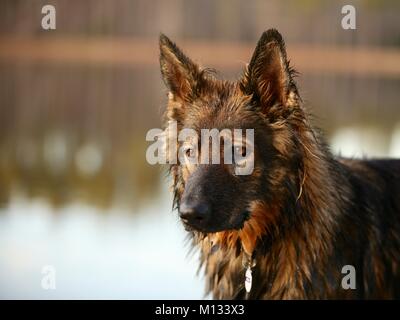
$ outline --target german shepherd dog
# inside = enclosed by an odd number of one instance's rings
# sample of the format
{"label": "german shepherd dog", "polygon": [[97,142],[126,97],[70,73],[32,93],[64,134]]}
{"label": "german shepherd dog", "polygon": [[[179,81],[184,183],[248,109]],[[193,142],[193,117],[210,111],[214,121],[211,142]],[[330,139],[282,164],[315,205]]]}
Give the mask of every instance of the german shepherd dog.
{"label": "german shepherd dog", "polygon": [[[180,161],[169,165],[173,183],[174,203],[194,245],[200,249],[201,268],[205,273],[208,292],[218,299],[400,299],[400,160],[359,160],[334,157],[318,130],[311,125],[294,80],[296,72],[290,67],[282,37],[278,31],[272,29],[263,33],[241,78],[235,82],[218,79],[212,70],[200,67],[190,59],[165,35],[160,36],[160,66],[163,79],[169,92],[165,117],[166,121],[176,121],[178,129],[189,128],[199,131],[204,128],[254,128],[254,169],[250,175],[235,175],[232,169],[236,164],[208,164],[188,165]],[[350,288],[343,287],[345,265],[353,268],[356,283]]]}

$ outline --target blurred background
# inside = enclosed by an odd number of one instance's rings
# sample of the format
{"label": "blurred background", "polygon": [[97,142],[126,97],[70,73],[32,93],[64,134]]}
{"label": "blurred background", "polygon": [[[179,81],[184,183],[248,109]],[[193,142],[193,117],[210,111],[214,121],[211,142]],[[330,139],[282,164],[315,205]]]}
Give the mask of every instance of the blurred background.
{"label": "blurred background", "polygon": [[[308,109],[315,114],[314,122],[324,130],[333,150],[346,156],[400,157],[400,54],[399,1],[355,0],[350,2],[356,9],[356,30],[343,30],[341,7],[349,2],[306,0],[299,1],[181,0],[87,0],[83,1],[53,0],[1,0],[0,5],[0,298],[124,298],[131,299],[154,298],[204,298],[203,281],[197,275],[197,255],[188,256],[185,234],[172,210],[167,178],[163,168],[147,164],[145,157],[147,130],[161,126],[160,119],[166,99],[166,91],[160,77],[158,61],[158,36],[162,31],[179,44],[189,56],[203,65],[217,68],[222,76],[232,79],[238,77],[249,59],[261,32],[272,27],[278,28],[286,40],[288,55],[300,74],[298,80],[300,91]],[[42,30],[42,6],[52,4],[56,9],[56,30]],[[41,286],[46,265],[55,269],[56,290],[46,290]]]}

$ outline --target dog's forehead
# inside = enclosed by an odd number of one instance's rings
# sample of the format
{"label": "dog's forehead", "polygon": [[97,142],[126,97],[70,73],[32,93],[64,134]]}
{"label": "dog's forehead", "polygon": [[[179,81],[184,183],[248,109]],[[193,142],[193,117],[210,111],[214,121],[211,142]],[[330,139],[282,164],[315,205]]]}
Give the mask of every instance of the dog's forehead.
{"label": "dog's forehead", "polygon": [[186,124],[192,127],[200,129],[223,128],[238,128],[253,114],[248,111],[251,100],[251,97],[244,95],[235,84],[230,84],[212,87],[209,91],[199,97],[188,110],[185,121]]}

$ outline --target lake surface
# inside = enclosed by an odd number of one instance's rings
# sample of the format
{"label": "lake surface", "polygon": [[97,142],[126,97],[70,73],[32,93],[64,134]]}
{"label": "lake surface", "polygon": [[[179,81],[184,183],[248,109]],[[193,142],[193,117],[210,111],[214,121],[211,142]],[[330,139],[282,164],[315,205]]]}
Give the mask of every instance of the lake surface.
{"label": "lake surface", "polygon": [[[0,210],[0,299],[189,299],[202,299],[204,295],[204,286],[201,277],[196,276],[198,265],[196,255],[188,257],[184,230],[180,226],[175,212],[171,212],[171,203],[166,189],[161,200],[141,210],[141,214],[132,214],[129,209],[119,208],[111,208],[106,212],[82,203],[72,203],[61,209],[52,209],[46,201],[38,199],[32,200],[17,196],[13,197],[8,206]],[[55,289],[44,289],[41,282],[47,273],[42,273],[47,265],[55,269]]]}

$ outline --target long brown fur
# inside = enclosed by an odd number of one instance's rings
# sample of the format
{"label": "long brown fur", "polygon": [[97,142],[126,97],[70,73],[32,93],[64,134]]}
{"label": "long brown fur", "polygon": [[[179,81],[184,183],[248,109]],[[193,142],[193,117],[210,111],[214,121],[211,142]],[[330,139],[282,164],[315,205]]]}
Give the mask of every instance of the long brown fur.
{"label": "long brown fur", "polygon": [[[228,219],[230,214],[240,216],[241,212],[233,212],[236,207],[246,207],[249,217],[238,230],[229,228],[215,232],[189,231],[194,246],[201,249],[201,264],[206,274],[207,290],[217,299],[251,298],[258,299],[343,299],[400,298],[400,160],[354,160],[334,157],[325,143],[319,131],[312,126],[303,105],[294,80],[296,74],[289,64],[283,39],[275,29],[264,33],[242,78],[237,82],[219,80],[209,69],[203,69],[189,59],[164,34],[160,38],[160,61],[163,78],[170,93],[165,120],[176,120],[179,128],[217,128],[232,123],[250,125],[260,134],[256,140],[256,165],[251,175],[243,183],[228,176],[226,166],[202,169],[215,171],[210,177],[214,179],[211,188],[207,177],[192,189],[201,189],[203,182],[208,192],[199,192],[215,206],[215,214]],[[178,210],[184,194],[189,187],[191,176],[182,164],[170,164],[176,206]],[[343,265],[353,265],[357,272],[357,288],[345,290],[341,285]],[[253,260],[253,288],[247,297],[243,288],[247,259]]]}

